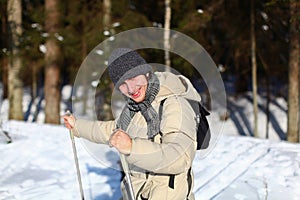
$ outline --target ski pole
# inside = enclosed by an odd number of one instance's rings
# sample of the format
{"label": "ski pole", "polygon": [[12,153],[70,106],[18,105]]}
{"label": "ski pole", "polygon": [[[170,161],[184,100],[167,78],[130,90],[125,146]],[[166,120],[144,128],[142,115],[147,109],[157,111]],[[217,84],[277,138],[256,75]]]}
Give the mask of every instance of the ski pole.
{"label": "ski pole", "polygon": [[[125,175],[124,181],[124,185],[127,193],[127,198],[124,198],[124,200],[135,200],[135,199],[132,183],[130,176],[130,174],[128,164],[125,158],[124,154],[120,153],[119,153],[121,164],[123,170]],[[112,135],[117,131],[118,127],[117,125],[117,127],[113,133],[112,134]]]}
{"label": "ski pole", "polygon": [[[127,163],[123,154],[120,154],[120,158],[123,170],[124,170],[125,175],[126,179],[124,179],[128,182],[125,183],[126,190],[127,189],[127,193],[129,200],[135,200],[133,188],[130,176],[129,171],[128,163]],[[127,183],[127,187],[126,186]]]}
{"label": "ski pole", "polygon": [[[79,185],[81,197],[82,200],[86,199],[84,197],[84,196],[82,184],[80,171],[79,166],[77,154],[77,150],[76,149],[74,136],[71,130],[69,130],[70,136],[72,143],[73,154],[75,162],[77,174],[77,177]],[[71,113],[68,109],[65,114],[68,116],[71,116]]]}

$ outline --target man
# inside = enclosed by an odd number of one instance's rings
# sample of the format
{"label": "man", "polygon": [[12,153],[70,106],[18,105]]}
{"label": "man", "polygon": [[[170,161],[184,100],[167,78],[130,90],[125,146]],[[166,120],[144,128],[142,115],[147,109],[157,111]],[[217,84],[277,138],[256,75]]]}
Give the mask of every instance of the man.
{"label": "man", "polygon": [[[146,199],[151,200],[182,200],[184,199],[193,200],[194,196],[192,192],[193,188],[193,177],[191,168],[196,150],[196,128],[195,113],[186,98],[197,100],[201,100],[199,95],[187,78],[175,75],[169,72],[153,72],[151,67],[137,52],[130,49],[122,48],[114,50],[109,59],[108,71],[110,77],[114,84],[116,89],[122,93],[127,102],[118,119],[111,121],[90,121],[79,119],[75,120],[74,116],[64,116],[65,126],[72,131],[75,136],[85,138],[93,142],[107,144],[117,149],[120,153],[125,155],[130,171],[130,175],[136,200],[142,200]],[[121,184],[123,196],[126,196],[123,184]],[[161,101],[165,101],[161,109]]]}

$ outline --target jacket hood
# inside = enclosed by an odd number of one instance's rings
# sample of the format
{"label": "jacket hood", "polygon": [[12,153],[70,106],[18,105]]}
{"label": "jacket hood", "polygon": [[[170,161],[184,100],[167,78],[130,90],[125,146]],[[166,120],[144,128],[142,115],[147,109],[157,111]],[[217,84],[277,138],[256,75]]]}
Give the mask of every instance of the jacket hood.
{"label": "jacket hood", "polygon": [[163,99],[173,96],[180,96],[185,97],[185,98],[194,100],[201,101],[201,98],[199,94],[193,86],[189,79],[182,75],[176,75],[170,72],[155,72],[160,82],[160,90],[157,96],[157,100],[160,101]]}

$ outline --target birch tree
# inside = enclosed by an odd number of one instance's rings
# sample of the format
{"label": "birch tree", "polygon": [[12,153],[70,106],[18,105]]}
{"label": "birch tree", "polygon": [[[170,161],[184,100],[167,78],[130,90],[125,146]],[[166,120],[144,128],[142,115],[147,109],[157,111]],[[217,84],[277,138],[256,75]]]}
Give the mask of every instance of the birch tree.
{"label": "birch tree", "polygon": [[20,72],[22,67],[22,63],[20,55],[20,38],[22,34],[22,7],[21,0],[9,0],[7,4],[8,23],[9,35],[10,55],[8,65],[8,94],[10,107],[9,108],[9,119],[19,120],[23,120],[22,102],[23,94],[23,83],[20,76]]}
{"label": "birch tree", "polygon": [[60,0],[45,0],[45,29],[49,36],[47,39],[46,43],[45,64],[46,62],[45,71],[45,87],[44,89],[46,105],[45,106],[45,122],[47,123],[60,124],[60,101],[61,97],[60,90],[60,68],[62,58],[61,57],[61,50],[57,38],[59,29],[60,19],[60,13],[58,8]]}
{"label": "birch tree", "polygon": [[251,55],[252,73],[252,79],[253,97],[253,105],[254,123],[254,135],[255,137],[259,137],[258,130],[258,112],[257,93],[257,72],[256,53],[256,46],[255,27],[255,23],[254,4],[254,0],[251,0]]}
{"label": "birch tree", "polygon": [[171,64],[170,57],[170,32],[171,14],[171,10],[170,3],[171,5],[171,0],[165,0],[165,15],[164,32],[164,41],[165,59],[166,71],[170,71]]}

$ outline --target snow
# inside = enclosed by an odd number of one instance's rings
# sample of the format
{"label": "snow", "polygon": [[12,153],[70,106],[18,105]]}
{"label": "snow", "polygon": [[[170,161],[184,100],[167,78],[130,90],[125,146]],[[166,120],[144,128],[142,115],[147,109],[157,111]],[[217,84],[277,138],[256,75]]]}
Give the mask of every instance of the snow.
{"label": "snow", "polygon": [[115,28],[120,26],[122,24],[120,22],[116,22],[112,24],[112,28],[113,26]]}
{"label": "snow", "polygon": [[44,44],[40,44],[39,46],[39,50],[43,53],[45,54],[47,51],[46,46]]}
{"label": "snow", "polygon": [[[222,134],[218,139],[216,144],[204,157],[198,152],[193,164],[195,182],[194,189],[196,200],[213,199],[217,200],[230,199],[244,200],[249,199],[287,199],[296,200],[300,198],[300,145],[281,141],[278,132],[286,129],[286,103],[283,99],[279,98],[272,102],[270,108],[272,116],[269,128],[269,140],[250,137],[252,125],[250,121],[252,117],[251,104],[246,94],[245,98],[228,98],[228,102],[233,106],[230,112],[231,118],[224,122]],[[8,101],[1,101],[1,110],[2,131],[7,131],[14,142],[7,144],[4,135],[0,133],[0,156],[1,160],[0,169],[1,173],[0,180],[0,200],[7,200],[20,199],[24,200],[57,199],[67,200],[80,199],[80,192],[77,179],[75,164],[69,132],[63,125],[51,125],[43,123],[44,114],[41,109],[35,122],[7,121]],[[100,155],[105,155],[106,162],[99,162],[89,153],[85,147],[83,139],[74,138],[75,140],[85,199],[102,200],[118,200],[122,194],[119,189],[120,181],[120,172],[112,167],[108,167],[108,163],[116,163],[118,157],[114,149],[104,148]],[[259,131],[265,137],[265,126],[266,116],[261,107],[259,115],[260,122]],[[64,87],[63,99],[67,99],[72,87]],[[259,98],[259,102],[262,106],[265,99]],[[24,102],[24,109],[28,103]],[[28,95],[24,100],[29,100]],[[241,126],[236,126],[238,121]],[[64,104],[62,109],[67,108]]]}
{"label": "snow", "polygon": [[57,33],[54,34],[54,35],[59,41],[63,41],[64,40],[63,36],[62,36]]}
{"label": "snow", "polygon": [[197,12],[201,14],[205,13],[204,12],[202,9],[198,9]]}
{"label": "snow", "polygon": [[102,33],[106,36],[109,36],[110,34],[110,32],[106,30]]}

